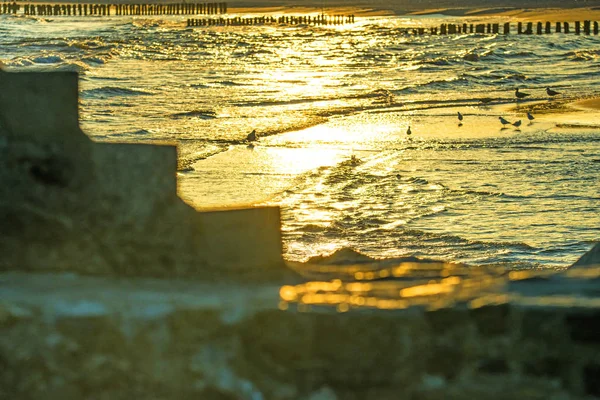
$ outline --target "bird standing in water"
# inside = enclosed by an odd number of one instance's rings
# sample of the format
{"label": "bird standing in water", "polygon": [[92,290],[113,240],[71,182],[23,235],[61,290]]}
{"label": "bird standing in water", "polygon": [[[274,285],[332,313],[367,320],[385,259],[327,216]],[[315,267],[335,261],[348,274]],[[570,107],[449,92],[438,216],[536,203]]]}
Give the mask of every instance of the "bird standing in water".
{"label": "bird standing in water", "polygon": [[527,117],[529,121],[533,121],[535,118],[531,113],[527,112]]}
{"label": "bird standing in water", "polygon": [[503,126],[510,124],[511,124],[511,122],[507,120],[502,117],[499,117],[499,121],[501,122]]}
{"label": "bird standing in water", "polygon": [[550,96],[552,97],[560,94],[560,93],[553,90],[548,87],[546,89],[546,93]]}
{"label": "bird standing in water", "polygon": [[409,137],[412,133],[410,126],[409,124],[407,131],[406,132],[406,133]]}
{"label": "bird standing in water", "polygon": [[256,130],[253,130],[249,135],[248,133],[246,140],[250,142],[258,140],[257,139]]}
{"label": "bird standing in water", "polygon": [[529,93],[524,93],[519,91],[519,88],[516,88],[515,91],[515,97],[516,95],[517,99],[521,99],[526,97],[530,95]]}
{"label": "bird standing in water", "polygon": [[513,123],[511,124],[518,129],[519,129],[519,128],[521,124],[521,120],[519,120]]}
{"label": "bird standing in water", "polygon": [[464,118],[462,114],[459,111],[458,114],[459,126],[463,125],[462,124],[463,118]]}

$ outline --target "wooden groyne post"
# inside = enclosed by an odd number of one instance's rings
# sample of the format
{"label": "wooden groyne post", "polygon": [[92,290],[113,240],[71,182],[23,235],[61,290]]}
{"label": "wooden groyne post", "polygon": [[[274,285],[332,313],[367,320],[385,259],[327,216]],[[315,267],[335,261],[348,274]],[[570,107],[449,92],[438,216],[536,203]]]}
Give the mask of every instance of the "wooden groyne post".
{"label": "wooden groyne post", "polygon": [[[447,35],[465,33],[488,34],[500,34],[500,23],[474,24],[449,24],[445,23],[437,27],[433,27],[426,30],[431,34]],[[522,34],[529,35],[535,34],[539,35],[552,33],[552,25],[551,21],[527,22],[518,21],[516,25],[516,33],[520,35]],[[583,23],[580,21],[574,21],[574,33],[578,35],[582,34],[582,32],[586,35],[599,35],[599,25],[598,21],[585,20]],[[554,33],[562,33],[567,34],[571,33],[571,24],[568,22],[556,22],[555,25]],[[507,22],[502,25],[502,34],[507,35],[511,33],[511,23]]]}
{"label": "wooden groyne post", "polygon": [[[307,15],[299,16],[288,16],[290,15],[276,17],[272,16],[251,17],[245,18],[240,17],[230,18],[213,18],[191,19],[187,19],[187,27],[212,26],[241,26],[264,25],[272,25],[276,24],[281,25],[340,25],[348,23],[354,23],[355,19],[355,15],[334,15],[330,16],[321,14],[316,16]],[[421,28],[416,30],[416,34],[425,34],[425,29]]]}
{"label": "wooden groyne post", "polygon": [[227,14],[228,6],[226,2],[204,3],[179,3],[161,4],[157,3],[105,4],[84,3],[72,4],[65,3],[55,4],[34,3],[26,4],[21,8],[21,5],[15,2],[10,3],[5,1],[0,8],[0,13],[5,14],[14,14],[52,16],[105,16],[116,15],[120,16],[127,15],[204,15]]}

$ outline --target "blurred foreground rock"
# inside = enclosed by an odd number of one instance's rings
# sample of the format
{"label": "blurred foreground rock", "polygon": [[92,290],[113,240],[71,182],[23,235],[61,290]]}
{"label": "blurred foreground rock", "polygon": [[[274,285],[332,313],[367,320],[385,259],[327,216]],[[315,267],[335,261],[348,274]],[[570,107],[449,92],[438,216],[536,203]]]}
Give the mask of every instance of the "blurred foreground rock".
{"label": "blurred foreground rock", "polygon": [[[436,263],[401,263],[393,267],[395,280],[313,281],[298,285],[210,283],[173,279],[91,277],[64,273],[38,273],[6,272],[0,275],[0,399],[307,399],[507,399],[600,399],[600,268],[545,274],[526,272],[481,271],[471,274],[461,267]],[[354,271],[369,271],[353,265]]]}
{"label": "blurred foreground rock", "polygon": [[267,208],[199,213],[176,197],[174,147],[92,143],[77,126],[77,76],[70,74],[9,74],[0,72],[0,372],[0,400],[138,399],[349,400],[425,399],[556,400],[600,398],[600,268],[597,264],[598,245],[566,271],[507,271],[500,268],[470,267],[414,258],[374,260],[347,250],[294,267],[307,279],[301,284],[282,261],[278,208]]}

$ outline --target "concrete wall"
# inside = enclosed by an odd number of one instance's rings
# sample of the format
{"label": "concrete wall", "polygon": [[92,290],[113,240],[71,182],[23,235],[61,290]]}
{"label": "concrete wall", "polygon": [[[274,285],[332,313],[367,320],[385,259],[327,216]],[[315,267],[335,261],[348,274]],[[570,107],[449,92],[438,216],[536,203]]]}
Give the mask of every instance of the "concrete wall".
{"label": "concrete wall", "polygon": [[279,209],[274,207],[199,213],[182,201],[177,195],[176,169],[177,155],[174,146],[106,143],[93,143],[78,127],[78,76],[74,73],[9,73],[0,71],[0,227],[0,271],[14,270],[37,271],[69,271],[89,274],[168,277],[190,277],[213,280],[242,278],[261,280],[278,279],[288,275],[282,256]]}

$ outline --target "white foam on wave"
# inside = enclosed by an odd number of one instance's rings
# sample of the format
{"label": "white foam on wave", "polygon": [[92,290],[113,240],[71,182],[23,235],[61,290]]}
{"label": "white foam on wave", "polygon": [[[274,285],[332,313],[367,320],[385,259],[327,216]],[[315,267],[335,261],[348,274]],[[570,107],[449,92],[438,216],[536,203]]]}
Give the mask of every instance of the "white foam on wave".
{"label": "white foam on wave", "polygon": [[31,60],[35,63],[42,64],[51,64],[63,62],[63,58],[57,55],[46,55],[44,56],[40,56],[36,57]]}
{"label": "white foam on wave", "polygon": [[106,63],[106,59],[99,57],[89,56],[91,57],[83,57],[81,61],[89,65],[101,65]]}

